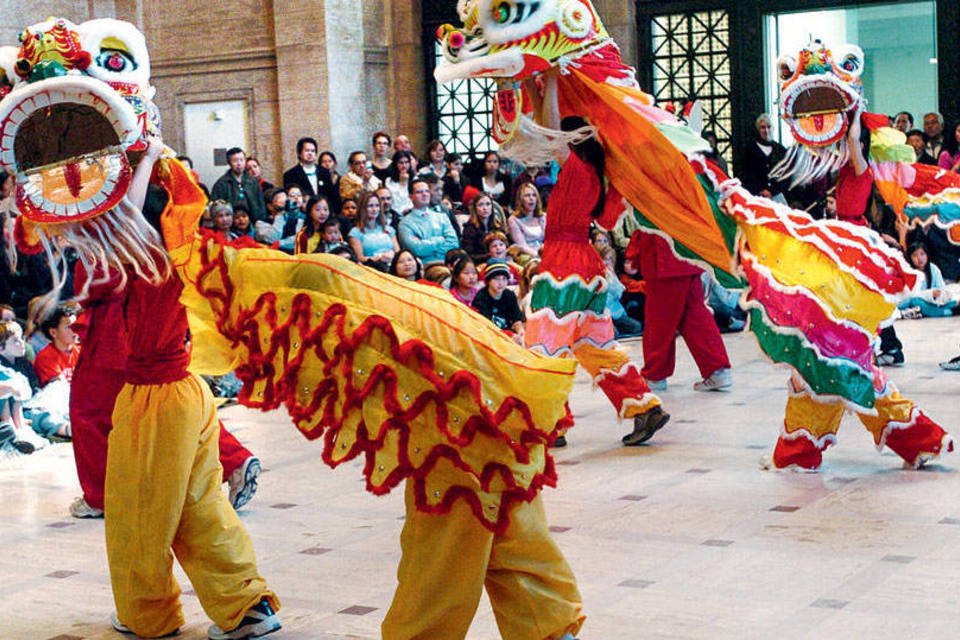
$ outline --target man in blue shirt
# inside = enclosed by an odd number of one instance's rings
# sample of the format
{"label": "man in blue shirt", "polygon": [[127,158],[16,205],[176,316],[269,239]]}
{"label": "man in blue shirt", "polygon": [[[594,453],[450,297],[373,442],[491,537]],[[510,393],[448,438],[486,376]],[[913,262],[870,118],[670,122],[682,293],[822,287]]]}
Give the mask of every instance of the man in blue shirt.
{"label": "man in blue shirt", "polygon": [[400,220],[398,232],[400,245],[409,250],[421,261],[426,271],[437,265],[442,266],[446,252],[459,246],[456,233],[447,215],[430,208],[431,189],[427,182],[419,178],[414,178],[410,187],[413,208]]}

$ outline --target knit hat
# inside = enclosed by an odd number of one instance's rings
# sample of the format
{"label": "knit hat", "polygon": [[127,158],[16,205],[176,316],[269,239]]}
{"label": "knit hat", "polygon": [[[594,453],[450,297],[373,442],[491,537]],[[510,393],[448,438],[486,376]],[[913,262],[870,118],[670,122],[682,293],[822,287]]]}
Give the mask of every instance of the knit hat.
{"label": "knit hat", "polygon": [[491,278],[499,275],[503,275],[509,279],[511,273],[509,268],[504,260],[495,259],[487,261],[483,276],[485,282],[489,282]]}

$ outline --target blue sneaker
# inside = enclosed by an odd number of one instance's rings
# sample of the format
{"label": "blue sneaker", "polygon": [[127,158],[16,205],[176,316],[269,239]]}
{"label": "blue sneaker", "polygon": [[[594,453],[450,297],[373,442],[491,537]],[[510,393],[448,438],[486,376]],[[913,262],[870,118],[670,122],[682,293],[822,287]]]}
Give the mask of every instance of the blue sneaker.
{"label": "blue sneaker", "polygon": [[228,480],[229,488],[229,500],[234,509],[238,510],[245,505],[252,499],[258,488],[258,478],[261,472],[261,462],[257,457],[251,456],[244,461],[243,465],[232,473]]}
{"label": "blue sneaker", "polygon": [[263,599],[256,605],[247,611],[240,623],[236,628],[230,631],[225,631],[215,624],[208,629],[208,640],[243,640],[263,637],[280,629],[282,625],[279,618],[267,600]]}

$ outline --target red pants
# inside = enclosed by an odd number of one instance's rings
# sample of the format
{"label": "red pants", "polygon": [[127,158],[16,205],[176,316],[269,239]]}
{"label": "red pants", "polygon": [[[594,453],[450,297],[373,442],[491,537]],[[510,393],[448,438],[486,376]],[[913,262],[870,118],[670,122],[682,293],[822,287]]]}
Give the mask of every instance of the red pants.
{"label": "red pants", "polygon": [[[75,369],[71,384],[70,409],[72,439],[79,482],[86,502],[93,508],[103,509],[107,454],[107,442],[112,426],[111,418],[116,398],[124,384],[122,372],[81,365]],[[224,481],[252,455],[220,422],[219,443],[219,457],[223,470]]]}
{"label": "red pants", "polygon": [[699,275],[646,279],[645,327],[642,343],[644,359],[642,374],[647,380],[664,380],[674,374],[676,349],[675,345],[676,333],[680,333],[687,345],[704,379],[720,369],[730,367],[726,350],[712,314],[705,304],[701,281]]}

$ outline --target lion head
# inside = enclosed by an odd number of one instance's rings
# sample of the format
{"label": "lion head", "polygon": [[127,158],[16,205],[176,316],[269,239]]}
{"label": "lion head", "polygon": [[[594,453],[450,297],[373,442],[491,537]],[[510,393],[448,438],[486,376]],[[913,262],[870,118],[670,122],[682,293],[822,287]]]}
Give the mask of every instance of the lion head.
{"label": "lion head", "polygon": [[780,85],[781,115],[788,125],[795,140],[800,144],[812,147],[827,147],[840,141],[848,130],[848,113],[856,111],[863,101],[861,76],[863,69],[864,57],[861,49],[853,45],[845,45],[834,54],[819,41],[815,40],[795,56],[789,55],[781,56],[777,62],[777,73]]}
{"label": "lion head", "polygon": [[97,217],[115,206],[124,197],[131,179],[130,152],[143,150],[146,133],[159,130],[159,115],[152,101],[154,90],[150,85],[150,64],[144,37],[132,24],[112,19],[96,19],[77,25],[65,19],[51,19],[24,29],[19,36],[20,47],[0,49],[0,166],[17,176],[17,206],[28,219],[38,223],[74,222]]}

